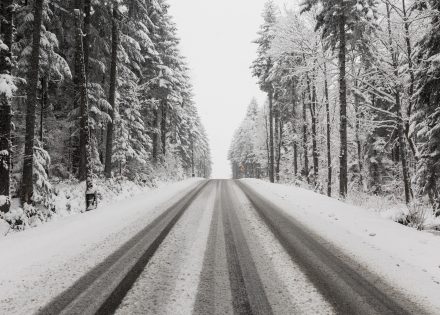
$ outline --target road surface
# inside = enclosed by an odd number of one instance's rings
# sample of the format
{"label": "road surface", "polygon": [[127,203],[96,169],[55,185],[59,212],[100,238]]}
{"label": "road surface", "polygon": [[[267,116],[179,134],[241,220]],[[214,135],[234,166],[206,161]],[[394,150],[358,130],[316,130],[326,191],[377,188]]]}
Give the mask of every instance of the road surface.
{"label": "road surface", "polygon": [[241,182],[229,180],[210,180],[202,183],[181,200],[177,202],[112,255],[41,310],[41,314],[235,314],[424,314],[426,311],[356,262],[350,259],[323,239],[313,233]]}

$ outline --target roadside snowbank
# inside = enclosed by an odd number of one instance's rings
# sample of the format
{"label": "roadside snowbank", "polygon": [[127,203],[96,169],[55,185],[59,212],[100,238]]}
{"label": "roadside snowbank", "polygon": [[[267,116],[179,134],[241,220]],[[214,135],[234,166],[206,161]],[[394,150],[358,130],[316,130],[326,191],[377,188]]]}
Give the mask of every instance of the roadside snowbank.
{"label": "roadside snowbank", "polygon": [[[57,219],[79,213],[85,211],[85,193],[86,187],[85,182],[79,182],[76,180],[62,181],[56,183],[51,183],[54,190],[53,199],[53,204],[55,212],[46,209],[43,211],[49,215],[46,220],[40,221],[40,218],[36,216],[28,219],[26,226],[21,228],[27,229],[35,227]],[[160,187],[167,184],[167,182],[159,181],[155,180],[144,185],[140,185],[126,179],[96,179],[95,184],[99,206],[105,206],[112,203],[129,198],[149,190],[153,187]],[[16,217],[18,218],[23,216],[23,211],[18,198],[13,198],[12,203],[10,217],[12,218]],[[22,230],[11,229],[8,223],[0,218],[0,238],[10,233],[20,232]]]}
{"label": "roadside snowbank", "polygon": [[160,188],[141,193],[128,199],[108,204],[102,203],[96,210],[81,214],[75,214],[65,217],[59,217],[43,225],[18,233],[13,233],[0,239],[0,314],[28,314],[35,311],[71,285],[84,274],[95,266],[160,214],[165,208],[199,183],[201,179],[189,179],[184,181],[172,184],[168,184]]}
{"label": "roadside snowbank", "polygon": [[253,179],[243,179],[244,183],[263,196],[269,199],[287,213],[309,228],[314,232],[335,245],[359,263],[400,289],[405,293],[421,303],[432,309],[433,313],[440,314],[440,301],[439,297],[440,289],[440,238],[428,232],[420,231],[399,224],[384,218],[379,214],[321,195],[305,189],[285,185],[273,184]]}

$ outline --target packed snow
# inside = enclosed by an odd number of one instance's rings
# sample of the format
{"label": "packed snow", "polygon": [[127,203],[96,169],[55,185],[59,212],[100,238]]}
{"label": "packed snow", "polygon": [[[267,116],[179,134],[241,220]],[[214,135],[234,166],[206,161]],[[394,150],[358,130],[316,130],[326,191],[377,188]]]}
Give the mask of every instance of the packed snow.
{"label": "packed snow", "polygon": [[420,231],[394,222],[383,217],[378,212],[372,212],[302,188],[279,184],[274,184],[254,179],[243,179],[244,183],[266,198],[269,199],[287,213],[325,239],[339,248],[353,259],[402,291],[430,309],[435,313],[440,313],[440,301],[439,297],[440,287],[440,237],[426,231]]}

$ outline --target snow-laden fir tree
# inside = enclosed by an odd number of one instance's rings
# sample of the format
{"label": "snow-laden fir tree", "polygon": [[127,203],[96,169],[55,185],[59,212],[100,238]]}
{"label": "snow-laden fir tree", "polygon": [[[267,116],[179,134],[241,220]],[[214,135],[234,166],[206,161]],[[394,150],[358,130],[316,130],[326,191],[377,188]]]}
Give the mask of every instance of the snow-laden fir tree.
{"label": "snow-laden fir tree", "polygon": [[339,77],[339,95],[340,117],[340,148],[339,187],[339,193],[342,198],[347,197],[348,187],[348,156],[347,133],[347,82],[346,73],[347,47],[351,45],[364,53],[368,52],[370,47],[366,36],[373,31],[374,27],[373,21],[377,18],[376,13],[376,0],[346,0],[348,1],[334,0],[325,1],[317,0],[305,0],[303,11],[308,11],[316,5],[320,5],[320,11],[317,16],[317,20],[316,29],[322,30],[322,36],[328,48],[337,49],[338,53]]}
{"label": "snow-laden fir tree", "polygon": [[274,153],[274,134],[273,118],[274,111],[273,107],[274,95],[274,88],[270,79],[270,70],[273,65],[273,61],[269,53],[272,41],[275,35],[273,28],[277,20],[277,8],[273,1],[269,0],[266,4],[262,15],[265,22],[261,25],[258,33],[259,37],[255,42],[258,46],[257,51],[257,59],[253,62],[252,67],[253,75],[258,78],[260,87],[260,89],[267,93],[269,102],[268,124],[269,132],[269,178],[271,182],[274,182],[274,164],[275,160]]}
{"label": "snow-laden fir tree", "polygon": [[440,1],[427,1],[425,9],[430,11],[432,17],[430,26],[425,36],[419,43],[418,62],[416,74],[415,111],[412,118],[414,132],[418,137],[420,144],[420,159],[415,180],[419,188],[419,193],[423,195],[428,195],[432,205],[436,210],[440,209],[440,187],[439,183],[440,175]]}
{"label": "snow-laden fir tree", "polygon": [[10,186],[11,162],[12,149],[11,136],[12,112],[12,96],[16,89],[15,80],[12,74],[12,68],[13,64],[12,55],[13,29],[13,16],[14,8],[12,0],[8,0],[0,2],[0,93],[0,217],[5,213],[9,212],[11,202],[10,197]]}

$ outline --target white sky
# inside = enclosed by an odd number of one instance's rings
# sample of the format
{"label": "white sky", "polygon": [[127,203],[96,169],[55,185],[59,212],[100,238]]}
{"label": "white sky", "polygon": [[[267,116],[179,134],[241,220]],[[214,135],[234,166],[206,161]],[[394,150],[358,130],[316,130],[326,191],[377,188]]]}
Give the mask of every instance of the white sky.
{"label": "white sky", "polygon": [[[209,137],[213,160],[213,178],[229,178],[231,174],[230,164],[227,159],[227,154],[233,133],[244,117],[246,109],[252,98],[256,97],[260,104],[265,101],[265,96],[259,89],[249,67],[256,56],[256,45],[251,42],[257,38],[257,32],[262,21],[261,14],[266,0],[168,0],[170,7],[170,12],[173,16],[178,28],[178,34],[181,39],[181,49],[183,54],[187,59],[191,72],[191,77],[194,87],[195,101]],[[285,0],[275,0],[282,8]]]}

